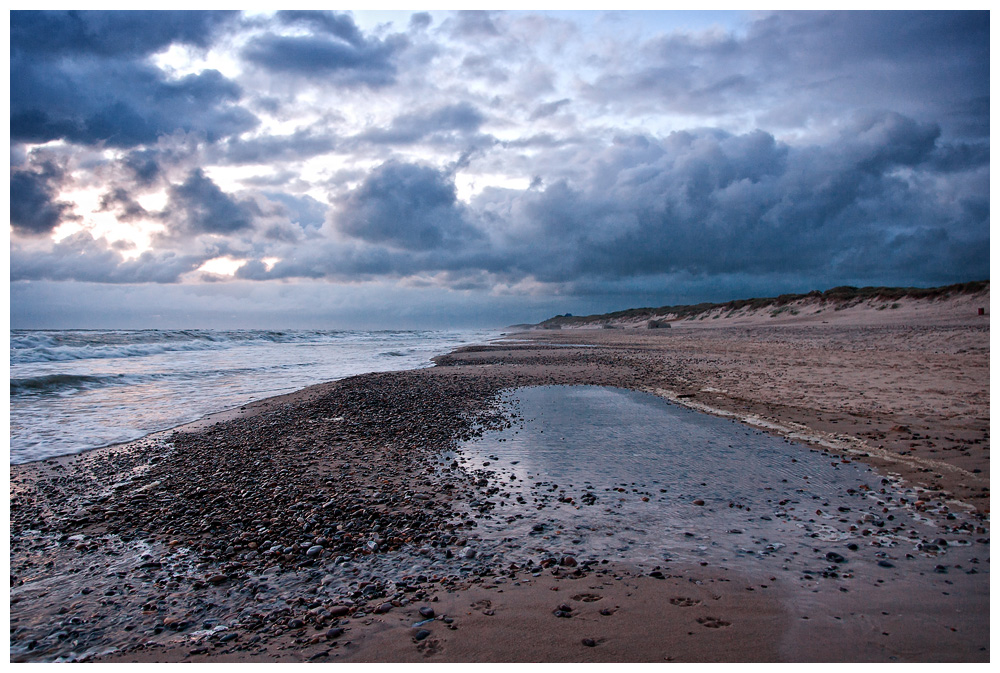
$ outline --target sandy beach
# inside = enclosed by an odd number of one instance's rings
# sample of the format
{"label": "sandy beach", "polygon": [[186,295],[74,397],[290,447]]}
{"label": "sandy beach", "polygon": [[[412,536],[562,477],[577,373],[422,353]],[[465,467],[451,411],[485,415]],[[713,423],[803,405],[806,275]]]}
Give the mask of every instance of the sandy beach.
{"label": "sandy beach", "polygon": [[[989,661],[989,317],[939,302],[937,311],[843,311],[833,320],[715,320],[665,329],[540,329],[438,357],[434,368],[354,377],[248,405],[135,443],[11,468],[11,661],[219,661]],[[592,385],[631,389],[796,442],[797,449],[838,464],[872,467],[870,494],[829,518],[851,537],[803,542],[804,557],[744,566],[738,559],[650,563],[572,556],[560,530],[548,530],[532,559],[495,554],[484,532],[515,493],[493,473],[441,458],[460,443],[518,422],[495,403],[499,392],[538,385]],[[904,515],[924,526],[905,543],[882,542],[883,526],[901,538]],[[822,501],[788,514],[805,530],[822,514]],[[560,505],[539,499],[538,511]]]}

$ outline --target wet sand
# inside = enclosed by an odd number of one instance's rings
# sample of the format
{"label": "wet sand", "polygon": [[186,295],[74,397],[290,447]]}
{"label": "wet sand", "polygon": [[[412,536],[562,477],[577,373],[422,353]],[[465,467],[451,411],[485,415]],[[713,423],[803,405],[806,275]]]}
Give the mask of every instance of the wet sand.
{"label": "wet sand", "polygon": [[[988,324],[752,326],[691,330],[595,330],[536,332],[442,356],[433,369],[355,377],[248,406],[194,427],[83,455],[11,468],[11,660],[216,661],[989,661],[989,449]],[[921,539],[910,549],[887,549],[889,565],[875,569],[831,561],[829,544],[816,545],[817,572],[749,573],[736,562],[637,564],[568,557],[557,544],[530,559],[493,557],[478,532],[485,518],[496,517],[503,484],[440,458],[444,450],[510,421],[490,402],[505,388],[547,384],[607,385],[639,390],[807,441],[811,446],[897,474],[920,496],[909,503],[959,546]]]}

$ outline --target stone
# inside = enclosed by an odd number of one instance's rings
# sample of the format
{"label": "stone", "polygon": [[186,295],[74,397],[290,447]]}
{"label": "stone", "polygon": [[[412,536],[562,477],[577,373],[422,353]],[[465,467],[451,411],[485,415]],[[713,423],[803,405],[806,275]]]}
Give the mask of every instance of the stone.
{"label": "stone", "polygon": [[428,629],[420,629],[415,633],[414,638],[417,641],[421,641],[425,639],[432,634]]}

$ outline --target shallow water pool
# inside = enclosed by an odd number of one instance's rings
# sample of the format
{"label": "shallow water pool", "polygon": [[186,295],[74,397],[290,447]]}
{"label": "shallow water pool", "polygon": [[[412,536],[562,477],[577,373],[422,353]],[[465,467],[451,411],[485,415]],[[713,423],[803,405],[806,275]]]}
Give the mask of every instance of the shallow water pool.
{"label": "shallow water pool", "polygon": [[783,567],[814,575],[839,576],[863,564],[889,573],[899,559],[935,558],[956,547],[971,547],[984,531],[961,511],[950,511],[946,503],[930,502],[919,511],[913,507],[920,494],[862,464],[757,431],[737,422],[692,411],[647,393],[596,386],[541,386],[507,391],[499,401],[512,419],[508,428],[462,444],[454,456],[464,468],[489,480],[491,487],[477,504],[480,544],[514,560],[558,556],[635,562],[694,561]]}

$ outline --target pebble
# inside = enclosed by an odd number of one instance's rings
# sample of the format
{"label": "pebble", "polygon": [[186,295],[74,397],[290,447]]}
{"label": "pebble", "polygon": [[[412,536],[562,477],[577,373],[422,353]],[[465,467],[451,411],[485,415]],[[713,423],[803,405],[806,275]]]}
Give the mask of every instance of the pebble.
{"label": "pebble", "polygon": [[424,629],[420,629],[415,633],[414,638],[417,641],[421,641],[425,639],[432,634],[430,630]]}
{"label": "pebble", "polygon": [[431,618],[435,617],[435,612],[432,607],[426,606],[421,606],[418,611],[420,615],[426,618]]}

